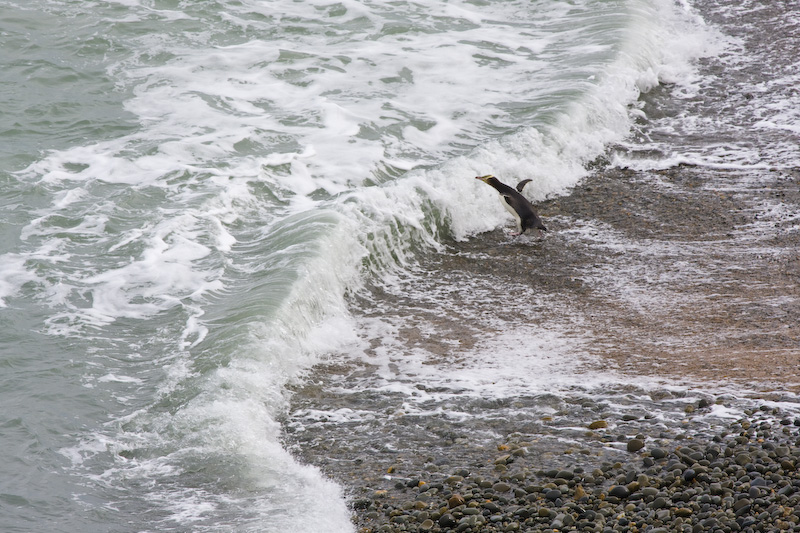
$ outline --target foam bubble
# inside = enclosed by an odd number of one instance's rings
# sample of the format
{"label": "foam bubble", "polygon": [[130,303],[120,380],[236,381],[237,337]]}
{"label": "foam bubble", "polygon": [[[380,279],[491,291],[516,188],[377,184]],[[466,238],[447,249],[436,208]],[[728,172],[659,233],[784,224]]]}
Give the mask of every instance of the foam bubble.
{"label": "foam bubble", "polygon": [[[85,383],[117,409],[105,425],[62,453],[110,496],[109,509],[157,508],[161,528],[182,525],[314,530],[323,522],[330,531],[352,530],[340,489],[315,469],[298,464],[281,445],[279,420],[286,411],[287,387],[331,351],[356,340],[345,297],[370,275],[385,281],[411,261],[417,246],[439,247],[443,237],[462,238],[500,226],[509,220],[491,190],[472,177],[493,172],[506,181],[534,178],[526,193],[536,200],[563,193],[585,174],[584,165],[630,128],[629,104],[658,78],[661,58],[652,55],[664,33],[647,31],[638,34],[622,23],[628,14],[611,4],[430,2],[419,4],[294,2],[275,7],[261,2],[236,2],[213,12],[198,3],[175,11],[127,1],[125,16],[113,12],[115,39],[130,51],[108,67],[137,123],[118,137],[48,153],[19,176],[40,188],[45,198],[20,230],[25,253],[5,254],[0,302],[8,303],[31,281],[38,287],[29,293],[47,312],[45,332],[85,345],[90,362]],[[444,366],[452,377],[443,393],[412,391],[411,378],[439,384],[440,375],[416,356],[400,361],[388,349],[382,354],[379,390],[439,400],[456,390],[477,395],[511,395],[544,387],[544,377],[570,388],[575,382],[559,371],[560,357],[580,351],[580,343],[558,331],[521,331],[519,335],[484,341],[475,352],[475,367]],[[603,21],[598,11],[617,22],[605,31],[580,31],[581,23]],[[141,31],[142,23],[170,28],[176,20],[188,30]],[[523,340],[542,356],[532,359],[516,348]],[[490,357],[498,349],[509,353],[508,365]],[[410,399],[408,409],[423,409]]]}
{"label": "foam bubble", "polygon": [[23,284],[37,279],[35,275],[26,268],[27,257],[17,254],[3,254],[0,258],[0,269],[3,273],[3,277],[0,280],[0,307],[6,307],[8,298],[18,293]]}

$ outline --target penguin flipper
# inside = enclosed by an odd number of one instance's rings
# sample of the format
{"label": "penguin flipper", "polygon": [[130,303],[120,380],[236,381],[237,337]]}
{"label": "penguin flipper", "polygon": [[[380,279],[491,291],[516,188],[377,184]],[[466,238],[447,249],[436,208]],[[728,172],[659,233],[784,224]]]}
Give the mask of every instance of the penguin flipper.
{"label": "penguin flipper", "polygon": [[532,179],[527,179],[520,181],[516,186],[516,190],[521,193],[526,184],[532,181]]}

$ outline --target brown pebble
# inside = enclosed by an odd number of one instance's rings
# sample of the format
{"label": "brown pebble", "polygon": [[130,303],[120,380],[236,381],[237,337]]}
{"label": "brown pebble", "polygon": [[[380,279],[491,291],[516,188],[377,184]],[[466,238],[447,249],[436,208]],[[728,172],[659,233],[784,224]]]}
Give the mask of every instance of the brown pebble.
{"label": "brown pebble", "polygon": [[636,452],[640,450],[644,447],[644,442],[640,439],[635,438],[628,441],[627,446],[627,450],[632,453]]}
{"label": "brown pebble", "polygon": [[604,428],[608,428],[608,424],[607,421],[603,420],[598,420],[589,424],[588,428],[592,430]]}
{"label": "brown pebble", "polygon": [[465,504],[465,499],[459,494],[454,494],[449,498],[448,503],[448,505],[451,509]]}

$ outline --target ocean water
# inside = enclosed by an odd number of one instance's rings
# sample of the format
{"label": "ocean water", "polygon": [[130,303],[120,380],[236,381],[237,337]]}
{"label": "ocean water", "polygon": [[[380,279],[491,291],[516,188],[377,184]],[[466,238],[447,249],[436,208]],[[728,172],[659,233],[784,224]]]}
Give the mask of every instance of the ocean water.
{"label": "ocean water", "polygon": [[[292,453],[283,433],[320,417],[354,421],[361,415],[353,406],[331,406],[327,412],[290,410],[293,392],[307,384],[313,368],[342,354],[380,369],[361,381],[346,383],[368,395],[404,398],[404,410],[434,412],[458,396],[483,402],[555,388],[602,387],[570,372],[561,362],[582,358],[593,339],[577,337],[554,326],[505,329],[501,317],[486,317],[480,305],[498,298],[495,287],[418,266],[421,258],[507,227],[510,220],[492,190],[472,178],[490,172],[509,182],[531,178],[525,193],[536,202],[570,196],[600,158],[613,166],[651,171],[683,164],[736,171],[792,170],[800,166],[796,53],[800,14],[785,5],[770,21],[784,32],[778,54],[765,42],[760,56],[744,44],[764,26],[749,22],[765,13],[760,3],[654,0],[482,1],[94,0],[0,0],[0,103],[0,221],[0,429],[0,527],[5,531],[271,531],[352,532],[346,489]],[[447,367],[447,380],[429,358],[464,340],[441,338],[435,350],[411,349],[396,302],[402,297],[404,310],[434,309],[441,315],[461,313],[479,358]],[[663,305],[670,295],[637,290],[630,269],[611,269],[601,282],[644,307]],[[742,73],[742,85],[720,87],[699,68],[705,61]],[[698,111],[707,93],[730,90],[714,121]],[[534,316],[553,302],[534,295],[523,305],[511,301],[508,313]],[[591,242],[598,229],[587,222],[561,232]],[[775,65],[773,76],[756,80],[745,74],[754,65]],[[798,215],[777,202],[762,207],[784,221]],[[477,416],[467,402],[457,416]],[[529,409],[552,410],[533,401]],[[394,297],[376,300],[376,290]]]}

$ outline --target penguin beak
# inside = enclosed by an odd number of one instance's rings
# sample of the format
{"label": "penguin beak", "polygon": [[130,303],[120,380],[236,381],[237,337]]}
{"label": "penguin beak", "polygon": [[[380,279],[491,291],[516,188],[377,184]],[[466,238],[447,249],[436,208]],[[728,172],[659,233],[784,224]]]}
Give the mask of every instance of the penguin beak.
{"label": "penguin beak", "polygon": [[494,176],[490,175],[486,175],[484,176],[477,176],[474,178],[482,181],[485,181],[490,178]]}

